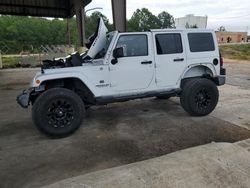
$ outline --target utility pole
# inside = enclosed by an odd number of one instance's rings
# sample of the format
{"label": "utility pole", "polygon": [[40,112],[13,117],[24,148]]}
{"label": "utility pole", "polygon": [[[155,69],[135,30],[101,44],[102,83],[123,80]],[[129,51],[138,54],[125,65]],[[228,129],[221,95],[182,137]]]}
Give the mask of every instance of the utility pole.
{"label": "utility pole", "polygon": [[85,12],[84,8],[86,4],[84,4],[84,1],[80,0],[74,0],[75,4],[76,21],[79,34],[80,41],[80,45],[81,47],[85,47],[85,25],[84,16]]}
{"label": "utility pole", "polygon": [[125,32],[126,30],[126,0],[112,0],[112,7],[113,17],[113,21],[115,28],[115,30],[117,30],[121,32]]}
{"label": "utility pole", "polygon": [[4,68],[3,67],[2,62],[2,58],[1,49],[0,52],[0,69]]}

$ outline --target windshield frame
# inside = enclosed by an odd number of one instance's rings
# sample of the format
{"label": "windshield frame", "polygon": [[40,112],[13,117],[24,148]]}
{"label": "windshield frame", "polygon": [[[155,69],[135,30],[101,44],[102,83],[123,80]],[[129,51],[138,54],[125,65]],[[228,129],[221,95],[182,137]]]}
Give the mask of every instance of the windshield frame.
{"label": "windshield frame", "polygon": [[106,34],[106,43],[104,48],[105,50],[105,54],[106,54],[113,39],[115,32],[116,31],[113,31]]}
{"label": "windshield frame", "polygon": [[115,41],[117,37],[118,31],[114,31],[107,33],[107,35],[112,34],[112,38],[110,40],[109,46],[108,44],[107,47],[106,53],[104,58],[104,62],[107,63],[108,63],[108,58],[109,60],[110,55],[112,55],[113,46],[115,45]]}

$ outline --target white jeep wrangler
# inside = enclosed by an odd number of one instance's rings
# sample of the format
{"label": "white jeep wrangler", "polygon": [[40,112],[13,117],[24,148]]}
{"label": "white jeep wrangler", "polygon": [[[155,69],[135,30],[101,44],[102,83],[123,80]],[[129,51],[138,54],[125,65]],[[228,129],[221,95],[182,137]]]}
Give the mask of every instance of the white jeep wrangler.
{"label": "white jeep wrangler", "polygon": [[26,109],[30,103],[33,105],[32,114],[34,124],[44,133],[51,136],[62,137],[68,135],[73,132],[81,125],[85,112],[86,108],[92,105],[101,105],[116,102],[121,102],[139,98],[154,97],[166,99],[172,96],[179,96],[182,107],[191,115],[196,116],[201,116],[206,115],[213,111],[217,104],[219,96],[217,86],[225,84],[225,71],[219,51],[215,34],[213,30],[205,30],[195,29],[185,30],[167,29],[151,30],[147,32],[132,32],[121,33],[117,31],[111,32],[107,34],[107,30],[101,18],[96,33],[89,38],[90,42],[86,44],[89,50],[84,54],[75,53],[63,59],[49,60],[44,61],[41,72],[37,73],[31,84],[31,88],[22,92],[17,98],[18,103]]}

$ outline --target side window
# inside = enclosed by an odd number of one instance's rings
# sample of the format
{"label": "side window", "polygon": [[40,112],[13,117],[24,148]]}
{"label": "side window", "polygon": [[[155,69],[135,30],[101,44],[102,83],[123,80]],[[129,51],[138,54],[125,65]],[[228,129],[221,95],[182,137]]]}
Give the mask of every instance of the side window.
{"label": "side window", "polygon": [[182,53],[183,51],[181,36],[180,34],[176,33],[169,33],[167,34],[157,34],[155,37],[156,40],[157,54],[161,55],[162,54],[169,54]]}
{"label": "side window", "polygon": [[120,36],[117,43],[116,48],[123,47],[124,51],[124,57],[141,56],[147,56],[148,54],[148,46],[147,35],[142,34],[140,35],[124,35]]}
{"label": "side window", "polygon": [[214,51],[215,49],[215,47],[212,33],[188,33],[188,37],[190,50],[192,52],[197,52]]}

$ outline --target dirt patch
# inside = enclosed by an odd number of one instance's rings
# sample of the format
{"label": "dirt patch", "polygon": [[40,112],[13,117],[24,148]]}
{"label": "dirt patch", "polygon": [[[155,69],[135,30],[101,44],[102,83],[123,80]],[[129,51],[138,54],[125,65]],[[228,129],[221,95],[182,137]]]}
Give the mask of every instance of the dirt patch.
{"label": "dirt patch", "polygon": [[250,60],[240,60],[232,59],[222,58],[224,59],[224,63],[237,64],[250,64]]}
{"label": "dirt patch", "polygon": [[0,86],[4,86],[13,87],[23,85],[21,86],[26,85],[28,85],[30,83],[26,81],[18,81],[16,82],[9,82],[8,84],[2,85]]}
{"label": "dirt patch", "polygon": [[21,81],[17,81],[19,82],[13,82],[2,84],[0,84],[0,89],[3,90],[11,90],[20,89],[21,92],[22,90],[26,88],[22,86],[26,85],[25,86],[29,84],[29,82]]}

